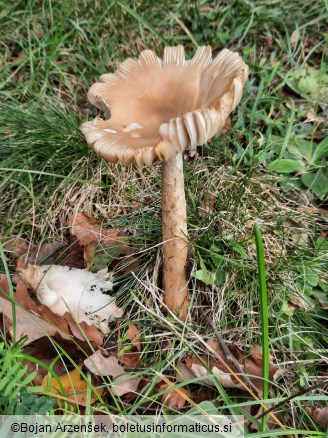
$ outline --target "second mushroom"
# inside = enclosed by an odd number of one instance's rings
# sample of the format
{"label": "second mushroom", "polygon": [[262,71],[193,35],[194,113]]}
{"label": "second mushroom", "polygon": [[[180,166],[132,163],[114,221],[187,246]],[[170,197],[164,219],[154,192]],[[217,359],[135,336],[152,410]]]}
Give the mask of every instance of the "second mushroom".
{"label": "second mushroom", "polygon": [[248,67],[237,53],[224,49],[213,60],[211,46],[199,47],[191,60],[186,60],[183,46],[174,47],[165,47],[163,59],[158,58],[153,50],[146,50],[140,53],[138,60],[130,58],[121,63],[113,74],[105,74],[100,77],[100,82],[93,84],[88,93],[89,101],[105,113],[106,120],[97,118],[82,125],[82,130],[90,147],[102,158],[112,163],[121,162],[124,166],[136,162],[138,166],[149,165],[158,159],[162,161],[162,205],[163,239],[163,287],[166,306],[184,319],[188,310],[188,282],[186,267],[188,259],[187,220],[183,168],[183,151],[193,150],[211,140],[224,126],[226,119],[240,101],[244,84],[248,75]]}

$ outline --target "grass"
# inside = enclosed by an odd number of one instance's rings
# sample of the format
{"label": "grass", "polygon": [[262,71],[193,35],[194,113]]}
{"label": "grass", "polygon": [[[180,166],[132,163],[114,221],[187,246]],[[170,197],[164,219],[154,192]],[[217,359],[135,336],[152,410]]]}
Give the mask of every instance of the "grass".
{"label": "grass", "polygon": [[[261,317],[262,341],[262,367],[263,389],[263,399],[269,399],[269,370],[270,366],[269,343],[269,325],[268,302],[268,298],[266,282],[265,264],[263,242],[260,228],[256,222],[254,225],[254,231],[256,246],[258,269],[260,300]],[[261,430],[263,433],[266,429],[266,423],[267,417],[264,417],[261,426]]]}
{"label": "grass", "polygon": [[[39,244],[67,238],[67,216],[77,208],[95,217],[107,226],[128,230],[142,264],[141,272],[121,275],[121,264],[114,271],[118,300],[126,309],[126,319],[117,327],[113,326],[113,337],[123,338],[129,324],[137,324],[142,336],[142,363],[130,375],[144,376],[146,383],[132,403],[115,396],[99,396],[96,387],[108,387],[109,379],[104,377],[94,384],[81,369],[82,378],[88,380],[87,413],[115,412],[128,413],[168,411],[160,397],[169,390],[158,391],[156,383],[160,375],[172,380],[178,363],[190,350],[202,362],[204,353],[211,356],[203,340],[216,336],[208,317],[227,344],[247,349],[258,344],[269,349],[279,367],[288,369],[269,389],[269,400],[264,391],[264,405],[279,403],[294,393],[296,398],[281,405],[280,419],[287,429],[300,430],[299,436],[325,436],[306,411],[306,405],[319,407],[327,404],[327,381],[328,315],[317,303],[318,284],[327,285],[327,252],[316,243],[327,236],[327,200],[317,198],[292,175],[282,178],[266,169],[271,160],[283,156],[293,137],[300,136],[316,144],[327,136],[327,107],[318,94],[301,91],[294,74],[306,65],[326,74],[328,1],[237,1],[184,1],[164,2],[158,7],[152,1],[134,2],[112,1],[96,3],[90,11],[90,4],[73,1],[60,3],[50,1],[0,2],[0,96],[0,231],[2,237],[18,235]],[[91,84],[104,72],[114,70],[119,62],[149,47],[161,54],[165,44],[185,44],[187,54],[193,55],[196,45],[211,44],[215,51],[228,47],[238,50],[251,68],[241,103],[233,114],[231,129],[218,137],[194,158],[188,158],[185,168],[191,260],[190,267],[192,302],[191,310],[192,322],[182,323],[172,315],[164,316],[161,300],[160,249],[161,235],[159,166],[137,169],[105,164],[89,151],[79,130],[80,124],[98,114],[87,102],[86,93]],[[204,387],[213,394],[211,400],[219,413],[245,414],[256,423],[251,407],[261,403],[247,393],[225,388],[213,377],[214,388]],[[261,310],[256,247],[253,232],[254,221],[262,230],[268,294],[268,333],[264,343],[259,328],[266,318]],[[76,366],[76,359],[60,346],[52,345],[56,355],[51,365],[37,358],[46,370],[61,362],[69,370]],[[1,269],[14,275],[16,259],[7,251],[2,258]],[[178,383],[177,387],[193,391],[204,378],[199,377]],[[271,431],[253,432],[257,436],[279,436],[285,433],[279,427]],[[44,388],[27,383],[28,394],[44,394]],[[6,352],[14,348],[3,334]],[[33,398],[30,412],[41,409]],[[32,357],[22,348],[19,358]],[[291,38],[294,31],[299,31],[296,43]],[[91,398],[95,393],[98,401],[91,406]],[[185,412],[189,407],[169,411]],[[320,381],[323,386],[310,391]],[[308,387],[309,393],[296,395]],[[74,409],[66,402],[65,410]],[[45,395],[47,403],[54,399]]]}

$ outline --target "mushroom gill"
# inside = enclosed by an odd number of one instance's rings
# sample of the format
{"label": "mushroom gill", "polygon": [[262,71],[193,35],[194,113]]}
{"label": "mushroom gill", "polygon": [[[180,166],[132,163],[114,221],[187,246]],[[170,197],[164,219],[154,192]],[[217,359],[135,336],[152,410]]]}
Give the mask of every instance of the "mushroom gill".
{"label": "mushroom gill", "polygon": [[151,50],[142,51],[138,60],[130,58],[122,62],[114,74],[105,74],[100,77],[101,82],[95,83],[88,92],[89,101],[103,111],[108,120],[104,120],[98,117],[92,121],[83,124],[82,130],[90,147],[101,157],[110,162],[119,162],[127,166],[135,160],[138,165],[151,164],[156,158],[168,159],[176,153],[205,144],[222,129],[227,117],[239,102],[242,94],[243,86],[248,74],[248,68],[239,55],[224,48],[212,61],[211,46],[200,47],[190,61],[185,60],[184,49],[182,45],[175,47],[165,47],[163,61]]}

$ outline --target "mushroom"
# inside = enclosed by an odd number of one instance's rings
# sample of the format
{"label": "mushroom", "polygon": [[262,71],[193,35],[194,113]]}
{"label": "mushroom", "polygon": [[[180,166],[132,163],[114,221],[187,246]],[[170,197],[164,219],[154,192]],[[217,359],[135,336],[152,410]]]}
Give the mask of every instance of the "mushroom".
{"label": "mushroom", "polygon": [[113,288],[113,283],[108,280],[108,273],[106,269],[93,273],[85,269],[71,268],[67,266],[53,265],[42,265],[40,266],[29,264],[22,268],[18,268],[18,273],[21,279],[26,285],[34,290],[40,302],[45,305],[54,313],[58,315],[63,315],[68,311],[72,314],[74,319],[78,322],[84,321],[88,324],[97,326],[105,335],[109,333],[109,322],[121,317],[123,314],[123,310],[115,305],[115,298],[108,294]]}
{"label": "mushroom", "polygon": [[157,57],[153,50],[145,50],[140,53],[138,60],[130,58],[121,63],[114,74],[105,74],[100,77],[100,82],[93,84],[88,93],[88,100],[105,113],[106,121],[98,117],[92,121],[84,123],[81,128],[88,144],[101,158],[113,163],[120,162],[124,165],[129,165],[134,162],[139,166],[152,164],[157,159],[162,160],[162,207],[163,229],[163,280],[164,298],[168,307],[182,318],[186,316],[188,305],[188,296],[186,267],[188,256],[186,204],[183,171],[183,154],[185,150],[195,151],[197,146],[204,145],[222,129],[228,116],[240,101],[244,84],[248,75],[248,67],[237,53],[224,49],[213,60],[210,46],[198,48],[192,60],[185,60],[184,47],[180,45],[176,47],[165,47],[163,60]]}

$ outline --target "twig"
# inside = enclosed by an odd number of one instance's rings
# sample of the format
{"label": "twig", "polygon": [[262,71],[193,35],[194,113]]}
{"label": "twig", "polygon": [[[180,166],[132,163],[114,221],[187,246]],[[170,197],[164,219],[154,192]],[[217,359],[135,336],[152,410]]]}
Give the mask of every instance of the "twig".
{"label": "twig", "polygon": [[257,419],[258,420],[262,419],[265,416],[271,413],[286,403],[301,395],[303,395],[328,383],[328,379],[327,381],[321,382],[311,387],[307,388],[304,389],[294,394],[293,394],[282,401],[273,406],[262,413]]}
{"label": "twig", "polygon": [[244,372],[240,364],[230,351],[221,336],[219,332],[214,328],[214,324],[208,319],[208,321],[211,325],[214,331],[214,334],[218,341],[221,349],[225,356],[227,361],[231,363],[235,368],[238,373],[240,374],[246,385],[258,395],[259,395],[259,391]]}

